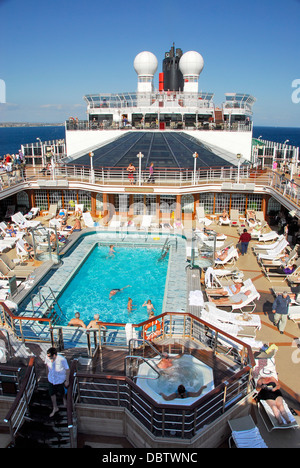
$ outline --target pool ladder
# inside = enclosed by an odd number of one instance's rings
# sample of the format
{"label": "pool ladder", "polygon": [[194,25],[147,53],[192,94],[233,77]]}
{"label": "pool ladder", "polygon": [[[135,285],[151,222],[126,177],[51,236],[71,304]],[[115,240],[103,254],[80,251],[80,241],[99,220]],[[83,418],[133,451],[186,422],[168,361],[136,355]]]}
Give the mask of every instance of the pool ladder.
{"label": "pool ladder", "polygon": [[169,236],[165,241],[161,250],[160,257],[159,256],[158,261],[160,261],[164,259],[168,252],[170,247],[170,243]]}
{"label": "pool ladder", "polygon": [[[44,296],[41,290],[46,287],[44,286],[39,286],[38,291],[39,305],[37,310],[43,313],[46,317],[51,319],[52,323],[55,324],[59,323],[62,319],[66,319],[55,295],[51,287],[50,286],[46,286],[48,288],[51,294],[50,298],[51,302],[50,305],[48,302],[49,298]],[[31,295],[32,310],[35,311],[34,299],[36,296]],[[42,307],[45,303],[46,310],[42,312]],[[59,309],[60,315],[55,308],[55,307],[56,305]]]}

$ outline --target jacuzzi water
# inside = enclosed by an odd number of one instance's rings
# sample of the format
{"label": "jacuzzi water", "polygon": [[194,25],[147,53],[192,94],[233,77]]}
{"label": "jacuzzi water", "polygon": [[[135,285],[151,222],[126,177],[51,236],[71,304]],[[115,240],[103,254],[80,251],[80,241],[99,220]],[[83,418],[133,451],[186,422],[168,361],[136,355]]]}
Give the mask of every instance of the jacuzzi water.
{"label": "jacuzzi water", "polygon": [[[187,354],[182,356],[178,359],[174,359],[172,367],[163,370],[163,373],[157,378],[157,372],[153,369],[145,362],[139,366],[137,385],[141,388],[153,399],[158,403],[171,404],[189,405],[210,391],[214,388],[213,373],[211,368],[193,356]],[[199,397],[178,398],[167,401],[159,394],[163,392],[166,396],[175,392],[180,384],[184,385],[187,391],[193,392],[197,392],[202,385],[207,385]],[[154,365],[159,363],[160,357],[151,360],[150,363]]]}
{"label": "jacuzzi water", "polygon": [[[87,325],[96,313],[100,313],[100,321],[116,323],[139,323],[148,319],[147,308],[142,304],[150,298],[155,308],[155,315],[160,315],[162,311],[168,264],[168,256],[162,261],[157,261],[160,256],[161,248],[145,248],[115,247],[116,254],[112,257],[108,256],[109,246],[97,245],[57,300],[68,322],[73,317],[76,311],[80,311],[80,317]],[[128,285],[131,286],[116,294],[109,301],[109,294],[112,289],[119,289]],[[133,300],[134,310],[128,314],[127,305],[129,296]]]}

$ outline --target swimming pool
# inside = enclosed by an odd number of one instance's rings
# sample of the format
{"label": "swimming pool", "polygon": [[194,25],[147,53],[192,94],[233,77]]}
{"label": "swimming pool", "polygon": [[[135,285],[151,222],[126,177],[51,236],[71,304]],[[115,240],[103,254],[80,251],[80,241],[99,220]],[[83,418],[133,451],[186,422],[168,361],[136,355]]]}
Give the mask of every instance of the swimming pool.
{"label": "swimming pool", "polygon": [[[99,313],[101,322],[138,323],[148,319],[147,308],[142,305],[150,298],[155,308],[155,315],[160,315],[163,311],[164,296],[167,274],[169,253],[163,261],[158,261],[162,248],[146,248],[138,246],[134,248],[124,246],[115,246],[115,256],[108,256],[109,246],[96,244],[81,266],[58,298],[58,303],[65,317],[66,324],[74,315],[75,311],[79,311],[82,319],[86,325],[93,317],[95,313]],[[109,300],[109,294],[112,289],[118,289],[127,287],[118,293]],[[130,314],[127,309],[127,304],[129,296],[133,301],[133,310]]]}

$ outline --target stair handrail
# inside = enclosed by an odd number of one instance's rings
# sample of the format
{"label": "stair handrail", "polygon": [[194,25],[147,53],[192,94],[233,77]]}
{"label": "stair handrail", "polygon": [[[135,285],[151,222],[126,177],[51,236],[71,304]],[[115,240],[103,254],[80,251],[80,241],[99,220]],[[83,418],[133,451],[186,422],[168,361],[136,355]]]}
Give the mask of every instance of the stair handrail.
{"label": "stair handrail", "polygon": [[19,391],[12,405],[5,418],[4,417],[4,422],[9,425],[9,429],[11,438],[11,442],[14,442],[18,430],[24,421],[25,415],[28,409],[30,401],[37,383],[37,378],[35,368],[35,358],[31,357],[29,361],[27,369]]}

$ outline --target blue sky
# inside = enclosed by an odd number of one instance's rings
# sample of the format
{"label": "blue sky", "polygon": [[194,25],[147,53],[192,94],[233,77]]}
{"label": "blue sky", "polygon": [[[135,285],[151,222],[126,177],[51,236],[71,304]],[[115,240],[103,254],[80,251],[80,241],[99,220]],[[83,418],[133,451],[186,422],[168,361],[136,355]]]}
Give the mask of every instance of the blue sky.
{"label": "blue sky", "polygon": [[215,104],[219,105],[224,101],[224,92],[240,92],[252,94],[257,100],[253,108],[255,125],[300,127],[300,103],[292,102],[293,80],[300,80],[300,51],[299,42],[300,0],[252,0],[244,3],[239,0],[204,0],[153,0],[149,2],[133,0],[122,1],[92,0],[85,2],[77,0],[0,0],[1,35],[0,56],[0,77],[6,84],[6,103],[0,104],[0,122],[62,122],[70,116],[85,118],[86,105],[82,97],[87,93],[136,91],[137,77],[133,67],[134,58],[140,51],[149,50],[157,56],[159,66],[153,83],[158,87],[158,77],[165,51],[169,50],[173,43],[184,51],[197,50],[204,57],[204,67],[199,80],[199,91],[213,92]]}

